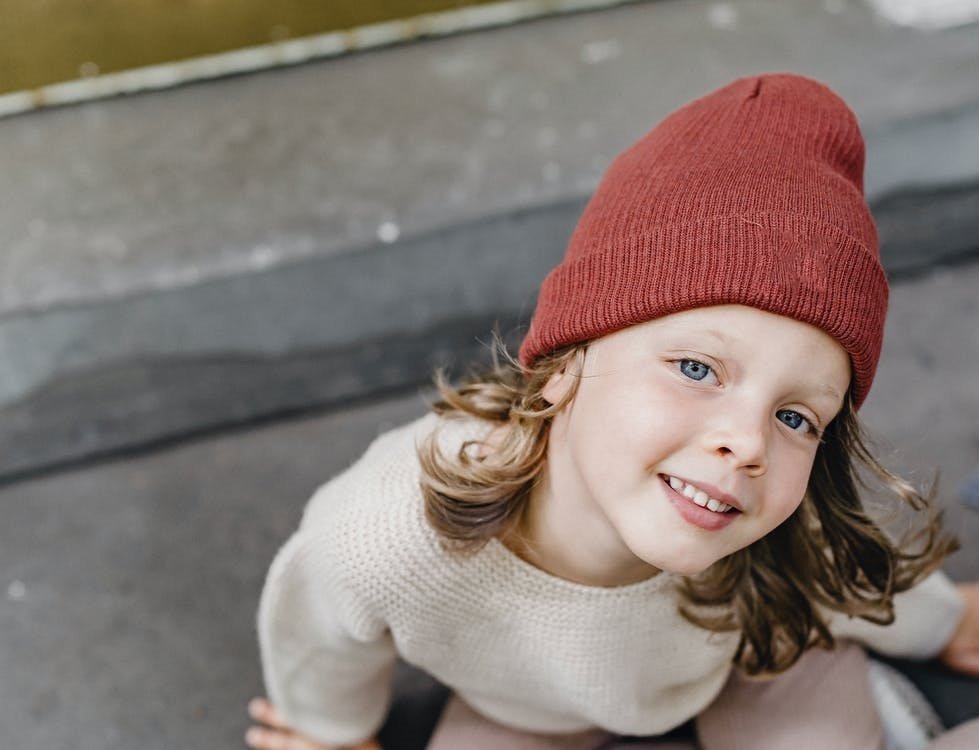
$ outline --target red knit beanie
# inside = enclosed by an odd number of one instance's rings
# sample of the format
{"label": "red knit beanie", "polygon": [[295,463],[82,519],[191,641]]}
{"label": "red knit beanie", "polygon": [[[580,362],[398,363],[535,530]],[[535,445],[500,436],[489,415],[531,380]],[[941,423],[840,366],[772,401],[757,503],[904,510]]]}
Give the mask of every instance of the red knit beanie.
{"label": "red knit beanie", "polygon": [[864,143],[854,114],[834,92],[816,81],[788,73],[742,78],[675,111],[613,162],[583,213],[569,243],[564,259],[544,280],[530,327],[519,353],[525,366],[560,347],[597,338],[624,327],[695,307],[725,304],[747,305],[803,321],[828,332],[849,352],[853,369],[853,394],[857,407],[865,400],[879,359],[888,294],[887,281],[880,262],[876,229],[863,195]]}

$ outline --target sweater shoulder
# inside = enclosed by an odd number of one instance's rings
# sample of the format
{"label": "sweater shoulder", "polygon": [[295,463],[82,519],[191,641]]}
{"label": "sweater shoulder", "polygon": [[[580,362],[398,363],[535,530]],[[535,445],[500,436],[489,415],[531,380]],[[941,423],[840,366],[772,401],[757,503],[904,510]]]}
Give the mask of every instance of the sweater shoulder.
{"label": "sweater shoulder", "polygon": [[383,433],[372,441],[361,456],[353,464],[318,487],[304,509],[301,525],[303,529],[317,530],[334,525],[347,517],[374,525],[395,514],[399,509],[421,503],[420,481],[423,476],[418,451],[430,438],[435,438],[440,451],[447,455],[458,452],[467,441],[481,438],[489,429],[488,424],[472,419],[449,419],[429,413],[411,422]]}
{"label": "sweater shoulder", "polygon": [[304,509],[301,525],[301,530],[316,533],[334,527],[346,514],[361,515],[371,512],[377,513],[398,504],[403,504],[410,501],[420,477],[417,447],[435,427],[435,415],[429,414],[377,436],[354,463],[318,487]]}
{"label": "sweater shoulder", "polygon": [[440,449],[447,454],[458,451],[467,440],[477,439],[487,431],[487,425],[474,420],[446,419],[430,413],[410,423],[389,431],[376,438],[354,464],[318,488],[306,506],[298,535],[304,538],[303,547],[322,566],[329,566],[344,587],[376,602],[383,609],[383,603],[414,588],[411,578],[423,572],[429,579],[448,563],[446,553],[425,517],[421,484],[422,471],[418,453],[419,447],[434,434]]}

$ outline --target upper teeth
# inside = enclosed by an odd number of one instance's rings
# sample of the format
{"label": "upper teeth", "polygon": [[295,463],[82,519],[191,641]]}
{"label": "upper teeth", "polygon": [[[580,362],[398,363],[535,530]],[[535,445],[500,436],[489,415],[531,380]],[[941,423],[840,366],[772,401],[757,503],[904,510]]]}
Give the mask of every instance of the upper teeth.
{"label": "upper teeth", "polygon": [[670,486],[675,490],[691,500],[698,505],[706,508],[711,511],[722,513],[730,510],[732,506],[717,500],[709,496],[701,490],[675,477],[670,476],[668,479]]}

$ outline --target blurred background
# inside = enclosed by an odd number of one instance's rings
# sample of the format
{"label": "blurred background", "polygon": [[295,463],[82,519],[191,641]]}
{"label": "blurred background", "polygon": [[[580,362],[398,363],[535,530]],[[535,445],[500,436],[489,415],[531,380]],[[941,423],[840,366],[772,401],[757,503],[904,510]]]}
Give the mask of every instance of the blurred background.
{"label": "blurred background", "polygon": [[[433,367],[459,372],[482,357],[494,327],[515,344],[533,308],[536,285],[560,256],[575,219],[611,158],[672,109],[739,75],[787,69],[826,81],[854,106],[868,142],[867,192],[879,224],[893,294],[884,359],[865,414],[888,465],[923,483],[940,470],[940,502],[965,547],[946,566],[955,579],[979,579],[979,396],[979,0],[646,0],[283,2],[265,5],[217,0],[0,0],[0,614],[0,746],[22,748],[241,747],[246,699],[261,691],[253,618],[265,570],[315,487],[353,460],[378,432],[424,412]],[[401,724],[387,731],[390,747],[417,747],[440,698],[439,690],[407,671],[399,674]],[[979,711],[976,686],[919,673],[949,722]]]}

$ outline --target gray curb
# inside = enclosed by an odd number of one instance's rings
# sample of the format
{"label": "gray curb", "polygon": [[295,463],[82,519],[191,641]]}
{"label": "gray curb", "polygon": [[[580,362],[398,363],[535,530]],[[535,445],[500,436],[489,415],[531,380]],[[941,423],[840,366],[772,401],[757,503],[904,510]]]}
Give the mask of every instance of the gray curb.
{"label": "gray curb", "polygon": [[611,156],[675,106],[737,75],[788,68],[825,80],[854,105],[868,138],[867,193],[879,221],[886,268],[895,280],[941,264],[968,261],[979,247],[979,89],[973,28],[926,34],[884,24],[864,3],[746,0],[720,5],[663,0],[540,21],[142,95],[0,120],[0,161],[11,178],[0,191],[0,480],[285,413],[333,405],[424,382],[436,364],[478,355],[495,324],[517,339],[542,276],[559,258],[581,207]]}
{"label": "gray curb", "polygon": [[[414,238],[201,285],[13,317],[0,320],[0,338],[8,349],[41,363],[46,353],[66,350],[49,342],[75,341],[60,360],[47,363],[51,376],[0,411],[0,478],[12,479],[38,470],[302,410],[324,408],[425,382],[435,368],[484,358],[494,327],[515,343],[530,314],[539,282],[559,258],[584,201],[578,199],[485,219]],[[890,194],[875,206],[887,272],[896,280],[939,265],[970,260],[979,252],[979,187],[979,183]]]}

